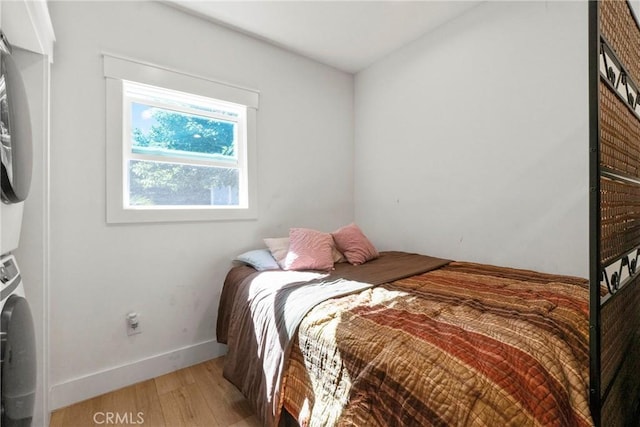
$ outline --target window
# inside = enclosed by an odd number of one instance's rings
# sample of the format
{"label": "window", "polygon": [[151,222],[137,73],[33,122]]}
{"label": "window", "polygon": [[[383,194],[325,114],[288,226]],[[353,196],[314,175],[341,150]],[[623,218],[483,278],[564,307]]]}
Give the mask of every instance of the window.
{"label": "window", "polygon": [[255,113],[257,106],[256,92],[152,66],[105,55],[105,75],[107,79],[107,222],[118,222],[251,219],[256,217],[255,153]]}
{"label": "window", "polygon": [[125,208],[154,208],[172,206],[184,206],[247,207],[247,200],[244,147],[246,107],[223,103],[216,100],[136,83],[123,81],[124,101],[124,154],[126,170],[124,200]]}

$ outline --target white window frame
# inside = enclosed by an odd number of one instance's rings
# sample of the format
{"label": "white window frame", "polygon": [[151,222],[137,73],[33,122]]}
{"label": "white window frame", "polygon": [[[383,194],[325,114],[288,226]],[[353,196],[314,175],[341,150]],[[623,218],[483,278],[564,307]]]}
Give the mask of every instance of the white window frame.
{"label": "white window frame", "polygon": [[[259,92],[146,63],[107,54],[103,54],[106,85],[106,145],[107,223],[196,221],[235,220],[249,220],[257,218],[256,118],[259,100]],[[241,119],[237,129],[245,135],[239,135],[237,149],[238,163],[234,166],[239,169],[240,187],[240,195],[239,206],[212,205],[208,206],[128,206],[128,160],[140,157],[131,151],[130,118],[125,119],[125,114],[130,114],[131,99],[127,99],[124,93],[125,82],[132,82],[209,98],[245,109],[244,124]],[[197,160],[182,163],[195,165],[201,163]],[[153,160],[151,156],[142,156],[139,160]],[[208,116],[201,111],[196,109],[195,114]],[[157,161],[167,161],[171,158],[163,157]]]}

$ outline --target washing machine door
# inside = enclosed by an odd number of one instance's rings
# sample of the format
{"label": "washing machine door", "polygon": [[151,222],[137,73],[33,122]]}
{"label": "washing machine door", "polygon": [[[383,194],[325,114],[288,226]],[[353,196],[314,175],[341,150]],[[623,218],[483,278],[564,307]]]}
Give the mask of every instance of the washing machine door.
{"label": "washing machine door", "polygon": [[1,427],[26,427],[31,425],[34,411],[36,384],[36,359],[35,336],[32,315],[26,299],[17,295],[11,295],[7,300],[2,310],[1,317],[2,338],[1,343],[1,423]]}
{"label": "washing machine door", "polygon": [[33,159],[31,126],[29,109],[23,80],[11,54],[3,50],[0,55],[0,145],[1,167],[1,200],[6,203],[18,203],[26,199],[29,192],[31,182]]}

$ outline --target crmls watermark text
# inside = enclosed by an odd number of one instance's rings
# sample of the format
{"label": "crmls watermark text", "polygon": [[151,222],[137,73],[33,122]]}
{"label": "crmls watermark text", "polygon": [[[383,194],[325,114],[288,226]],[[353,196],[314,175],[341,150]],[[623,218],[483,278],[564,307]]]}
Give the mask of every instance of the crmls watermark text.
{"label": "crmls watermark text", "polygon": [[123,425],[137,425],[144,424],[144,413],[142,412],[132,413],[134,412],[126,412],[122,413],[118,412],[96,412],[93,416],[93,421],[95,424],[102,425],[118,424]]}

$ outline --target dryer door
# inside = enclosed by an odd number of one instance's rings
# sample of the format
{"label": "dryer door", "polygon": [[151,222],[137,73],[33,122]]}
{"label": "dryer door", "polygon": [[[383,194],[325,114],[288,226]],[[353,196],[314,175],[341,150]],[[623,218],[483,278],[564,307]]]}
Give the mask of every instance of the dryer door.
{"label": "dryer door", "polygon": [[19,70],[10,54],[2,51],[0,58],[0,145],[1,167],[1,193],[2,201],[6,203],[18,203],[25,200],[29,192],[31,182],[33,161],[31,128],[30,115],[25,88]]}
{"label": "dryer door", "polygon": [[34,411],[36,384],[36,359],[35,336],[33,321],[30,309],[26,299],[17,295],[11,295],[7,300],[2,310],[1,317],[2,338],[1,343],[1,404],[2,408],[1,423],[2,427],[11,427],[18,426],[23,427],[30,426]]}

